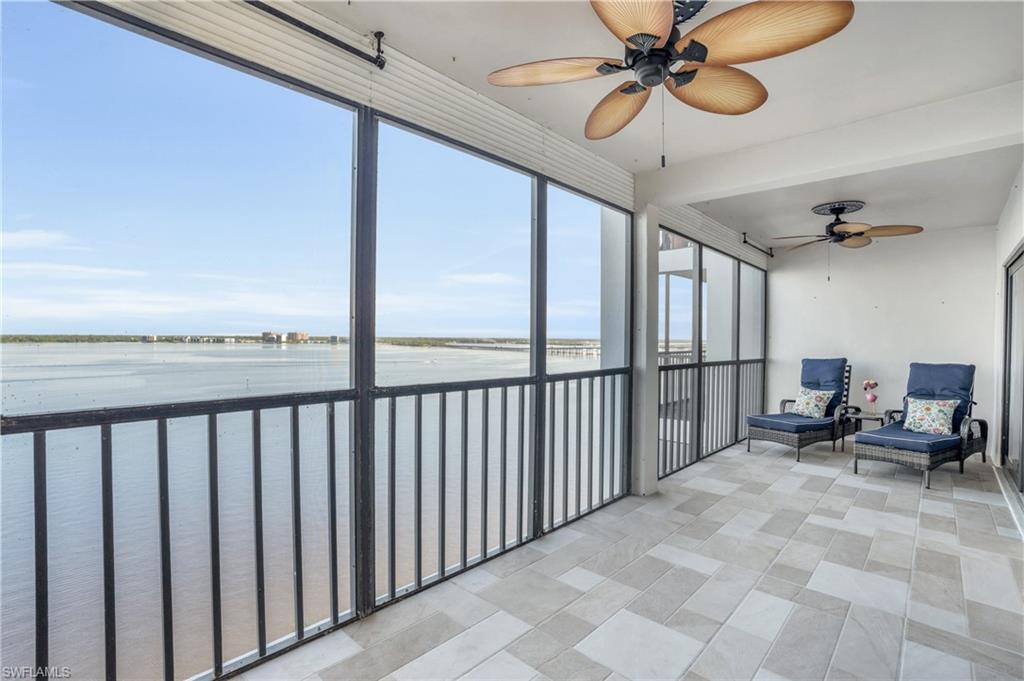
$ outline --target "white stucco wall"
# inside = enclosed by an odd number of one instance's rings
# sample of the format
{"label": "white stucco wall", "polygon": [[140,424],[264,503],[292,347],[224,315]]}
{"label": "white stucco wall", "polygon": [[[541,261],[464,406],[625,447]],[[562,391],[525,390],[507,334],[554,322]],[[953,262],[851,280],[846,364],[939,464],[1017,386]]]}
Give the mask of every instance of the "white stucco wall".
{"label": "white stucco wall", "polygon": [[[767,408],[775,410],[781,398],[794,396],[799,386],[800,358],[846,356],[853,365],[851,403],[866,407],[860,385],[866,377],[879,381],[877,409],[898,408],[905,390],[910,361],[972,363],[977,366],[975,385],[976,415],[991,421],[999,409],[995,400],[996,379],[993,352],[997,304],[991,274],[996,267],[996,228],[988,226],[928,232],[915,236],[880,239],[865,249],[831,248],[831,282],[827,281],[826,249],[810,247],[774,258],[769,273]],[[996,438],[990,438],[990,453],[995,451]]]}

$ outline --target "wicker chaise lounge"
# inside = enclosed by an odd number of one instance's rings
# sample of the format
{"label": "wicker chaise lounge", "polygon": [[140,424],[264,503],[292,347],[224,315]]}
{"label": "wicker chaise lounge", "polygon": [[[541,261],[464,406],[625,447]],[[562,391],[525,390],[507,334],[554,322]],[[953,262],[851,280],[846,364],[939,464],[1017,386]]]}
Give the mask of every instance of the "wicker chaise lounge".
{"label": "wicker chaise lounge", "polygon": [[[930,471],[948,462],[959,461],[959,470],[963,473],[965,460],[974,453],[981,453],[984,463],[988,429],[986,420],[971,417],[973,386],[975,365],[911,363],[903,409],[885,411],[885,424],[882,428],[856,433],[854,443],[854,472],[858,473],[858,462],[862,459],[893,463],[924,471],[925,488],[930,488]],[[931,400],[960,400],[952,418],[952,434],[946,435],[916,432],[904,429],[904,419],[908,398]]]}
{"label": "wicker chaise lounge", "polygon": [[843,448],[845,452],[845,436],[854,432],[856,426],[846,415],[852,411],[859,411],[858,407],[850,407],[847,403],[849,391],[851,369],[845,358],[827,359],[803,359],[801,369],[801,386],[813,390],[832,390],[834,394],[822,418],[816,419],[787,412],[787,408],[796,402],[791,399],[783,399],[780,404],[780,413],[747,416],[748,431],[747,448],[749,453],[751,440],[763,440],[787,445],[796,449],[796,458],[799,462],[801,448],[817,442],[831,441],[834,452],[836,440],[843,440]]}

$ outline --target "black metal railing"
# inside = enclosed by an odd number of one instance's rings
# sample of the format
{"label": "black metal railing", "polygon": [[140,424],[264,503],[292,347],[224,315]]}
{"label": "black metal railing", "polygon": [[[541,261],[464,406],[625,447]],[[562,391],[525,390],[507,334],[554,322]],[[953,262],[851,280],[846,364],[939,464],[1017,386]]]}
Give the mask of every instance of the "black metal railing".
{"label": "black metal railing", "polygon": [[544,530],[548,531],[579,518],[627,493],[628,482],[629,374],[622,369],[566,375],[548,380],[545,461],[547,486],[544,501]]}
{"label": "black metal railing", "polygon": [[[102,621],[102,653],[85,645],[94,659],[76,661],[75,674],[115,679],[120,667],[140,676],[216,678],[239,671],[353,620],[363,597],[357,571],[370,570],[373,608],[383,606],[532,540],[628,494],[631,386],[628,367],[557,375],[429,385],[373,388],[365,398],[373,407],[374,449],[370,470],[361,469],[354,442],[357,390],[335,391],[6,417],[2,419],[4,461],[22,461],[31,481],[31,552],[23,564],[35,603],[20,614],[31,623],[18,650],[4,649],[40,668],[69,659],[66,637],[50,638],[55,627],[65,626],[66,603],[54,611],[52,564],[67,548],[52,530],[48,500],[61,500],[69,483],[61,469],[71,459],[84,472],[98,469]],[[357,513],[355,487],[366,474],[372,477],[374,514]],[[357,523],[369,516],[375,549],[368,557],[356,549]],[[125,546],[146,546],[153,534],[155,564],[143,569],[141,558],[126,559]],[[144,517],[153,505],[152,523],[126,524],[122,516],[131,507]],[[125,466],[152,467],[154,476],[124,475]],[[88,560],[96,541],[86,540],[75,560]],[[159,583],[159,602],[143,603]]]}
{"label": "black metal railing", "polygon": [[700,369],[697,365],[677,366],[662,365],[659,369],[660,399],[659,405],[658,476],[663,477],[698,461],[696,418],[698,381]]}
{"label": "black metal railing", "polygon": [[[153,664],[152,653],[157,652],[165,679],[203,674],[219,676],[302,641],[307,637],[351,620],[353,600],[349,550],[339,543],[339,535],[351,536],[351,527],[339,533],[338,522],[352,517],[349,512],[338,513],[338,456],[350,459],[346,449],[338,449],[339,433],[347,431],[348,409],[355,397],[354,390],[336,391],[69,412],[3,418],[4,458],[17,456],[21,437],[31,435],[33,493],[34,555],[34,667],[50,666],[50,632],[54,623],[50,615],[51,549],[56,549],[48,530],[48,469],[61,466],[54,457],[70,458],[99,447],[102,572],[103,662],[91,661],[97,675],[116,679],[120,665],[143,677]],[[156,463],[156,504],[158,508],[158,568],[152,576],[160,584],[159,651],[119,647],[117,617],[127,609],[118,602],[115,513],[122,495],[115,499],[115,457],[152,453]],[[247,632],[225,629],[222,593],[222,442],[246,437],[251,478],[251,515],[254,616]],[[318,579],[328,598],[311,609],[304,561],[312,557],[302,544],[312,536],[303,527],[303,494],[312,491],[303,482],[304,451],[316,449],[322,468],[317,472],[326,509],[325,535],[311,543],[325,553]],[[186,559],[178,559],[172,551],[187,533],[202,534],[200,529],[181,530],[172,511],[203,502],[201,490],[172,486],[171,469],[175,459],[195,458],[196,451],[205,460],[207,548],[190,543]],[[290,540],[268,547],[265,503],[267,449],[288,450],[277,457],[287,479]],[[209,606],[208,644],[201,646],[211,655],[206,664],[195,656],[196,622],[189,618],[181,627],[174,613],[196,609],[194,603],[176,603],[174,584],[183,580],[207,582]],[[291,597],[281,598],[283,590],[267,583],[268,563],[291,574]],[[75,672],[88,676],[91,662],[83,660]],[[60,430],[74,434],[53,444]],[[282,551],[288,553],[288,567],[280,567]],[[173,574],[175,565],[186,572],[185,576]],[[204,563],[205,577],[193,564]],[[143,537],[127,537],[122,540],[141,542]],[[273,605],[276,617],[267,615]]]}
{"label": "black metal railing", "polygon": [[681,364],[660,364],[659,370],[658,476],[666,477],[707,456],[734,444],[746,437],[745,415],[760,411],[763,397],[764,359]]}

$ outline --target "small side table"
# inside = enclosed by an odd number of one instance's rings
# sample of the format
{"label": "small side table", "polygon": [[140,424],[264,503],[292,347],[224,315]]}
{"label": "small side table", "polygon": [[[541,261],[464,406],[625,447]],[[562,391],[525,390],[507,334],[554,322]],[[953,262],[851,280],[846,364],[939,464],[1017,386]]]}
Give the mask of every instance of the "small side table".
{"label": "small side table", "polygon": [[858,413],[848,413],[846,417],[852,420],[857,424],[855,430],[858,432],[862,430],[864,421],[877,421],[880,427],[884,426],[885,417],[883,413],[868,413],[863,411]]}

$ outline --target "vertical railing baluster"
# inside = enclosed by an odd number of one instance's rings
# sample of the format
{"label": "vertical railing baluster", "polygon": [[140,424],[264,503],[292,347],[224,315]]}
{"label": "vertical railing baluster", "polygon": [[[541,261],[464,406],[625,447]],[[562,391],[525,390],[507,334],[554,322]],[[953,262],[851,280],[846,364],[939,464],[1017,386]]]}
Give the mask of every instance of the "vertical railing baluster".
{"label": "vertical railing baluster", "polygon": [[115,596],[115,569],[113,505],[112,440],[111,424],[102,424],[101,429],[101,484],[104,606],[105,674],[106,680],[111,681],[117,678],[116,663],[116,619]]}
{"label": "vertical railing baluster", "polygon": [[446,409],[446,393],[440,392],[439,398],[438,459],[438,530],[437,563],[438,580],[445,576],[446,534],[446,428],[447,424]]}
{"label": "vertical railing baluster", "polygon": [[173,614],[171,568],[171,549],[169,505],[168,440],[166,418],[160,418],[157,423],[158,490],[160,538],[163,655],[165,681],[174,681]]}
{"label": "vertical railing baluster", "polygon": [[480,560],[486,559],[488,544],[488,497],[489,439],[489,389],[485,388],[481,392],[481,444],[480,448],[481,474],[480,521]]}
{"label": "vertical railing baluster", "polygon": [[490,390],[484,388],[480,393],[480,561],[487,557],[487,468],[489,452],[489,434],[488,430],[490,419]]}
{"label": "vertical railing baluster", "polygon": [[328,448],[327,464],[328,535],[329,568],[330,572],[329,583],[329,596],[331,612],[330,616],[332,624],[337,624],[339,620],[338,550],[337,540],[336,457],[337,450],[336,443],[336,408],[334,402],[327,402],[326,407]]}
{"label": "vertical railing baluster", "polygon": [[414,572],[415,588],[419,589],[422,584],[422,448],[422,395],[416,394],[414,401],[414,501]]}
{"label": "vertical railing baluster", "polygon": [[388,466],[387,481],[388,509],[388,594],[390,599],[394,599],[396,595],[396,511],[395,507],[396,499],[396,425],[397,399],[393,396],[388,399],[388,428],[387,451]]}
{"label": "vertical railing baluster", "polygon": [[554,527],[554,495],[555,487],[554,474],[555,468],[554,464],[556,455],[555,448],[556,425],[555,418],[556,408],[555,404],[556,386],[556,382],[553,381],[549,383],[549,397],[548,402],[549,408],[548,429],[548,488],[547,511],[548,519],[545,524],[545,528],[550,529]]}
{"label": "vertical railing baluster", "polygon": [[[608,458],[608,499],[614,499],[615,495],[615,445],[617,441],[615,438],[615,426],[618,419],[618,414],[615,410],[615,377],[610,375],[611,383],[611,432],[607,439],[611,445],[611,452]],[[622,456],[622,452],[617,452],[618,456]]]}
{"label": "vertical railing baluster", "polygon": [[626,494],[629,486],[629,461],[627,457],[629,434],[628,428],[630,415],[630,378],[628,374],[619,374],[618,380],[622,396],[620,402],[621,406],[620,421],[619,463],[620,495]]}
{"label": "vertical railing baluster", "polygon": [[657,449],[657,456],[658,476],[661,477],[666,475],[668,469],[667,462],[667,454],[666,449],[667,439],[666,435],[668,421],[667,412],[669,404],[666,388],[668,371],[658,371],[658,381],[659,385],[658,390],[659,399],[658,404],[658,419],[659,439]]}
{"label": "vertical railing baluster", "polygon": [[217,421],[217,413],[210,413],[207,420],[209,533],[211,582],[210,590],[211,600],[213,671],[215,676],[221,675],[223,671],[222,620],[219,520],[219,505]]}
{"label": "vertical railing baluster", "polygon": [[674,394],[672,398],[674,416],[673,420],[674,436],[674,451],[673,470],[679,470],[685,466],[686,450],[686,432],[684,426],[684,413],[686,409],[684,399],[684,373],[691,373],[686,370],[673,370],[673,386]]}
{"label": "vertical railing baluster", "polygon": [[293,583],[295,630],[297,640],[303,640],[305,633],[304,619],[302,541],[301,512],[301,486],[299,405],[292,405],[291,410],[290,430],[291,440],[291,486],[293,546]]}
{"label": "vertical railing baluster", "polygon": [[518,423],[517,454],[518,458],[516,507],[517,511],[516,532],[516,544],[523,542],[523,525],[524,499],[523,499],[525,451],[525,398],[526,386],[522,385],[518,387]]}
{"label": "vertical railing baluster", "polygon": [[605,378],[600,376],[598,380],[599,386],[599,448],[598,473],[598,505],[603,505],[605,500],[604,474],[606,418],[605,399]]}
{"label": "vertical railing baluster", "polygon": [[568,471],[569,459],[569,391],[570,381],[562,381],[563,398],[562,421],[562,513],[563,511],[562,520],[563,524],[568,522],[569,470]]}
{"label": "vertical railing baluster", "polygon": [[255,555],[256,603],[258,646],[259,657],[265,656],[267,643],[266,626],[264,555],[264,544],[262,494],[261,413],[260,409],[253,409],[252,414],[252,443],[254,539]]}
{"label": "vertical railing baluster", "polygon": [[466,569],[468,554],[468,441],[469,419],[468,413],[469,397],[469,392],[463,389],[461,407],[461,449],[460,530],[460,565],[462,569]]}
{"label": "vertical railing baluster", "polygon": [[588,445],[588,503],[587,505],[588,511],[594,508],[593,502],[594,470],[594,395],[595,381],[593,376],[588,379]]}
{"label": "vertical railing baluster", "polygon": [[668,387],[668,393],[667,397],[669,421],[668,431],[669,439],[669,471],[678,470],[680,447],[679,408],[679,371],[673,367],[668,373],[667,383]]}
{"label": "vertical railing baluster", "polygon": [[46,435],[45,431],[33,432],[33,483],[34,529],[35,615],[35,665],[39,670],[48,668],[49,650],[48,583],[48,531],[47,522]]}
{"label": "vertical railing baluster", "polygon": [[575,445],[576,452],[575,473],[576,509],[576,517],[581,516],[581,498],[582,494],[581,483],[582,447],[582,379],[575,380],[576,392]]}
{"label": "vertical railing baluster", "polygon": [[501,410],[500,423],[500,459],[499,498],[500,508],[499,515],[499,551],[505,551],[507,543],[507,465],[507,412],[508,408],[507,387],[503,386],[500,393],[500,406]]}

